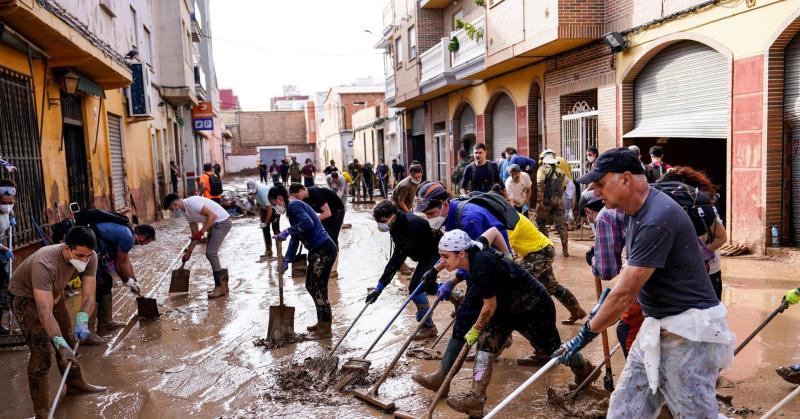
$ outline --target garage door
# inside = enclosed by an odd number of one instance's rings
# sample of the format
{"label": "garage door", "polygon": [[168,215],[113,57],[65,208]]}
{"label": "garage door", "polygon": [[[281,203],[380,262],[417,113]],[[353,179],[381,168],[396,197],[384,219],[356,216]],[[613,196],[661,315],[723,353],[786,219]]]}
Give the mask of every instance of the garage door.
{"label": "garage door", "polygon": [[495,159],[499,158],[506,147],[510,146],[516,148],[515,106],[511,99],[506,95],[502,95],[496,102],[492,110],[492,154],[490,158]]}
{"label": "garage door", "polygon": [[641,72],[634,82],[634,129],[623,136],[627,138],[646,137],[704,138],[727,139],[729,131],[728,125],[730,108],[730,72],[727,58],[711,48],[700,43],[685,41],[666,48],[652,59]]}
{"label": "garage door", "polygon": [[792,143],[792,189],[791,194],[792,198],[793,230],[793,238],[796,243],[800,243],[800,36],[796,36],[785,49],[784,88],[784,114],[787,121],[792,127],[791,135]]}
{"label": "garage door", "polygon": [[109,141],[112,178],[113,205],[115,210],[126,207],[125,181],[123,143],[121,127],[121,117],[112,114],[108,114]]}
{"label": "garage door", "polygon": [[466,106],[461,113],[459,120],[459,133],[461,137],[470,134],[475,134],[475,114],[473,110],[470,106]]}

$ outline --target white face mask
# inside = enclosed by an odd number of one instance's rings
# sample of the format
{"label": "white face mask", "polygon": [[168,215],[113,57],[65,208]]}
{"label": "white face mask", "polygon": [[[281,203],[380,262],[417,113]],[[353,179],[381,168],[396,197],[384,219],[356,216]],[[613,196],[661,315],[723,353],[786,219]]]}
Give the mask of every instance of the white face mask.
{"label": "white face mask", "polygon": [[413,178],[412,177],[411,181],[413,184],[418,185],[421,183],[421,180],[417,180]]}
{"label": "white face mask", "polygon": [[430,227],[434,230],[439,230],[443,225],[446,219],[444,216],[438,215],[440,216],[433,217],[427,220],[429,221]]}
{"label": "white face mask", "polygon": [[6,214],[10,213],[13,208],[14,205],[12,204],[7,204],[3,205],[0,205],[0,213]]}
{"label": "white face mask", "polygon": [[589,163],[593,163],[595,161],[595,157],[593,156],[589,156],[588,158],[587,156],[587,160]]}
{"label": "white face mask", "polygon": [[88,262],[84,262],[80,260],[74,258],[69,260],[70,264],[80,273],[84,272],[88,264]]}
{"label": "white face mask", "polygon": [[286,208],[282,206],[278,205],[275,205],[274,208],[275,212],[279,215],[282,215],[286,213]]}

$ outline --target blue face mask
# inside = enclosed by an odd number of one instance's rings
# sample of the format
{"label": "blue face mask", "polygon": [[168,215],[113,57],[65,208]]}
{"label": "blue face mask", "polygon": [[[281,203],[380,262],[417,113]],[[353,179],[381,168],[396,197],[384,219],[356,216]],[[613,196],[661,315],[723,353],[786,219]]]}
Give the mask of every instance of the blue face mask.
{"label": "blue face mask", "polygon": [[184,216],[185,212],[183,210],[175,209],[177,210],[173,210],[173,212],[176,217],[180,217]]}
{"label": "blue face mask", "polygon": [[389,232],[391,228],[391,227],[389,224],[385,223],[379,223],[381,222],[377,223],[378,230],[382,232]]}

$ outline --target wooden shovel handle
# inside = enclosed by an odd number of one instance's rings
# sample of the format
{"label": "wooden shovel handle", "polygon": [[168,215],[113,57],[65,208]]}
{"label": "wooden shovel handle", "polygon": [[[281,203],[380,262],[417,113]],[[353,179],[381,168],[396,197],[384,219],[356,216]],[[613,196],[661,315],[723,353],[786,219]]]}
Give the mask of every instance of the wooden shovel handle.
{"label": "wooden shovel handle", "polygon": [[284,283],[283,275],[284,259],[282,249],[282,241],[276,239],[276,246],[278,257],[279,288],[279,292],[280,306],[284,305],[283,289]]}
{"label": "wooden shovel handle", "polygon": [[444,391],[450,384],[454,377],[460,370],[471,348],[471,346],[465,343],[457,358],[455,363],[451,367],[445,379],[440,386],[426,413],[421,417],[426,418],[431,418],[436,406],[443,396],[444,395]]}

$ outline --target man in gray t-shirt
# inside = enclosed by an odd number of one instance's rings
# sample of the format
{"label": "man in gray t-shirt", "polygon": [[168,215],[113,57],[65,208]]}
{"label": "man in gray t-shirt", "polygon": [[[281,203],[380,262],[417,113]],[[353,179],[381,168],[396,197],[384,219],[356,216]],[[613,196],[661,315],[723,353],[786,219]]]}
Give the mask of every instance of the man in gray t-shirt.
{"label": "man in gray t-shirt", "polygon": [[651,276],[638,292],[638,299],[646,317],[661,318],[678,314],[692,308],[705,309],[716,306],[719,302],[716,298],[699,247],[696,234],[688,215],[671,197],[650,187],[646,200],[640,210],[634,215],[629,216],[626,231],[626,249],[628,257],[627,265],[645,268],[655,268]]}
{"label": "man in gray t-shirt", "polygon": [[[665,403],[675,417],[718,417],[715,387],[720,369],[730,364],[733,358],[732,346],[734,339],[727,326],[725,308],[719,304],[710,282],[691,221],[686,213],[670,197],[650,187],[638,158],[632,151],[617,147],[600,155],[589,173],[578,179],[579,183],[592,184],[595,195],[603,199],[607,208],[618,208],[628,215],[626,230],[627,265],[623,267],[616,284],[601,306],[595,309],[576,337],[564,343],[556,354],[566,365],[575,360],[574,356],[603,330],[614,324],[623,312],[638,298],[645,316],[645,320],[631,349],[624,369],[609,402],[608,418],[656,417]],[[645,364],[654,366],[655,370],[645,370]]]}

